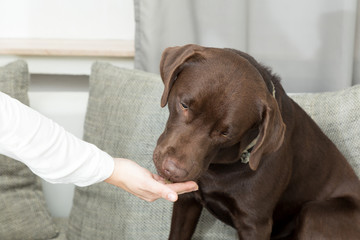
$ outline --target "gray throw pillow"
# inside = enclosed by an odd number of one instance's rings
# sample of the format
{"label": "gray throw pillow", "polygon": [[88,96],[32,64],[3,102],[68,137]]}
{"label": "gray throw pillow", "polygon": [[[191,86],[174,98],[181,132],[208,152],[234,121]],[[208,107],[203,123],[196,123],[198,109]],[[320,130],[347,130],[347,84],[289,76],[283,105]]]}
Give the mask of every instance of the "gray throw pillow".
{"label": "gray throw pillow", "polygon": [[[47,239],[56,237],[58,233],[47,209],[42,190],[40,179],[33,174],[25,165],[17,161],[4,156],[0,155],[0,240]],[[24,61],[19,60],[0,68],[0,91],[1,91],[19,100],[23,103],[28,105],[29,103],[27,92],[28,91],[29,75],[27,65]]]}
{"label": "gray throw pillow", "polygon": [[[156,173],[152,160],[152,155],[157,139],[163,130],[168,116],[168,110],[160,108],[160,99],[163,88],[162,81],[158,75],[147,73],[141,71],[123,69],[104,63],[94,63],[90,79],[90,91],[84,131],[84,140],[93,143],[114,157],[122,157],[132,159],[151,171]],[[164,200],[158,200],[152,203],[148,203],[133,196],[122,190],[105,183],[99,183],[89,187],[81,188],[77,187],[75,191],[73,206],[70,216],[67,236],[69,240],[94,239],[94,240],[103,239],[109,240],[114,239],[143,239],[152,240],[167,239],[170,228],[172,204]],[[237,234],[234,229],[217,220],[205,210],[197,227],[194,239],[236,239]]]}

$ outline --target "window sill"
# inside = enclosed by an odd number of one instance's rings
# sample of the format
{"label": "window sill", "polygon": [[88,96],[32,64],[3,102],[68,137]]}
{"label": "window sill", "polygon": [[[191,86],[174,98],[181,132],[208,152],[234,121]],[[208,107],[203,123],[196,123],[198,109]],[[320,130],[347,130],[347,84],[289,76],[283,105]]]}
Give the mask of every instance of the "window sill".
{"label": "window sill", "polygon": [[134,57],[135,53],[133,40],[71,40],[49,39],[0,39],[0,67],[17,59],[24,59],[28,64],[30,73],[35,74],[87,75],[91,73],[91,65],[96,61],[105,61],[120,67],[133,68],[134,64]]}
{"label": "window sill", "polygon": [[134,49],[134,40],[96,40],[50,39],[0,39],[0,54],[3,55],[37,56],[55,56],[78,57],[134,57],[135,50]]}

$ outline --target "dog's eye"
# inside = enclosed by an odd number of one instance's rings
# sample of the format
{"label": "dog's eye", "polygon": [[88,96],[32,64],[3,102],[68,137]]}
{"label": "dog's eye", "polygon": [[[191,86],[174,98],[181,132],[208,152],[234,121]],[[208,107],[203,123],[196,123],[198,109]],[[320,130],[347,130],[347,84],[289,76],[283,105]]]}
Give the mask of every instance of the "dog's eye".
{"label": "dog's eye", "polygon": [[184,103],[180,102],[180,107],[184,110],[188,109],[189,107]]}

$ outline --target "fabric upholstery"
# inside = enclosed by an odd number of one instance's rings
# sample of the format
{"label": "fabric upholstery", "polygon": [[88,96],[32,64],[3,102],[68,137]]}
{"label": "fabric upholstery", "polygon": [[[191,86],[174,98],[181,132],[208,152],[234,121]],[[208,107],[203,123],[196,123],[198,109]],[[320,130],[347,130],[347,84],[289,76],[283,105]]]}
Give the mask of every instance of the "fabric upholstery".
{"label": "fabric upholstery", "polygon": [[[142,166],[155,173],[152,159],[152,155],[157,139],[163,130],[168,114],[167,109],[160,108],[160,99],[163,87],[160,76],[135,70],[121,69],[105,63],[94,63],[90,80],[90,90],[88,106],[85,123],[84,136],[85,140],[93,143],[113,156],[129,158],[136,161]],[[167,239],[170,227],[172,204],[164,200],[158,200],[152,203],[148,203],[133,196],[122,190],[105,183],[101,183],[85,188],[76,187],[67,235],[69,240],[90,239],[149,239]],[[223,224],[208,213],[204,211],[194,239],[236,239],[236,233],[232,228]]]}
{"label": "fabric upholstery", "polygon": [[[42,190],[40,179],[33,174],[24,164],[4,156],[0,155],[0,240],[7,240],[42,239],[49,239],[55,237],[58,233],[47,209]],[[0,68],[0,91],[1,91],[19,100],[25,104],[29,104],[28,95],[27,95],[29,80],[29,75],[27,65],[24,61],[17,61]]]}
{"label": "fabric upholstery", "polygon": [[68,225],[68,218],[64,218],[56,217],[58,218],[54,218],[53,220],[57,228],[58,230],[59,228],[59,234],[56,238],[52,238],[52,240],[67,240],[66,234],[66,230]]}

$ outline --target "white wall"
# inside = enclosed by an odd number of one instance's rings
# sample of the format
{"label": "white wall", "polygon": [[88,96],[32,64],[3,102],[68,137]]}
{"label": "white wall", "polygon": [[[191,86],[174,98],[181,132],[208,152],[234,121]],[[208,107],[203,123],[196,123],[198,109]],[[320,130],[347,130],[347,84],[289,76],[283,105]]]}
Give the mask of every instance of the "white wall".
{"label": "white wall", "polygon": [[[50,0],[0,0],[0,39],[10,39],[14,38],[27,39],[68,39],[91,40],[134,40],[135,27],[133,0]],[[61,74],[89,74],[91,64],[95,61],[109,61],[119,66],[123,66],[129,68],[133,67],[133,59],[125,58],[57,57],[50,56],[46,57],[38,56],[0,56],[0,66],[20,57],[24,59],[28,62],[31,73]]]}
{"label": "white wall", "polygon": [[[134,38],[134,13],[132,0],[75,0],[0,0],[0,38],[27,38],[34,39],[38,38],[53,39],[121,39],[130,40]],[[38,56],[8,56],[0,55],[0,66],[20,58],[28,62],[31,78],[29,93],[30,105],[41,113],[57,122],[70,132],[81,138],[83,133],[83,127],[88,95],[88,80],[91,64],[96,61],[108,61],[118,66],[133,68],[133,58],[110,58]],[[44,182],[43,186],[47,203],[53,216],[60,217],[65,217],[69,215],[71,209],[74,186],[61,184],[55,185]]]}
{"label": "white wall", "polygon": [[0,0],[0,38],[29,38],[82,39],[133,39],[134,35],[134,21],[133,0],[39,0]]}

